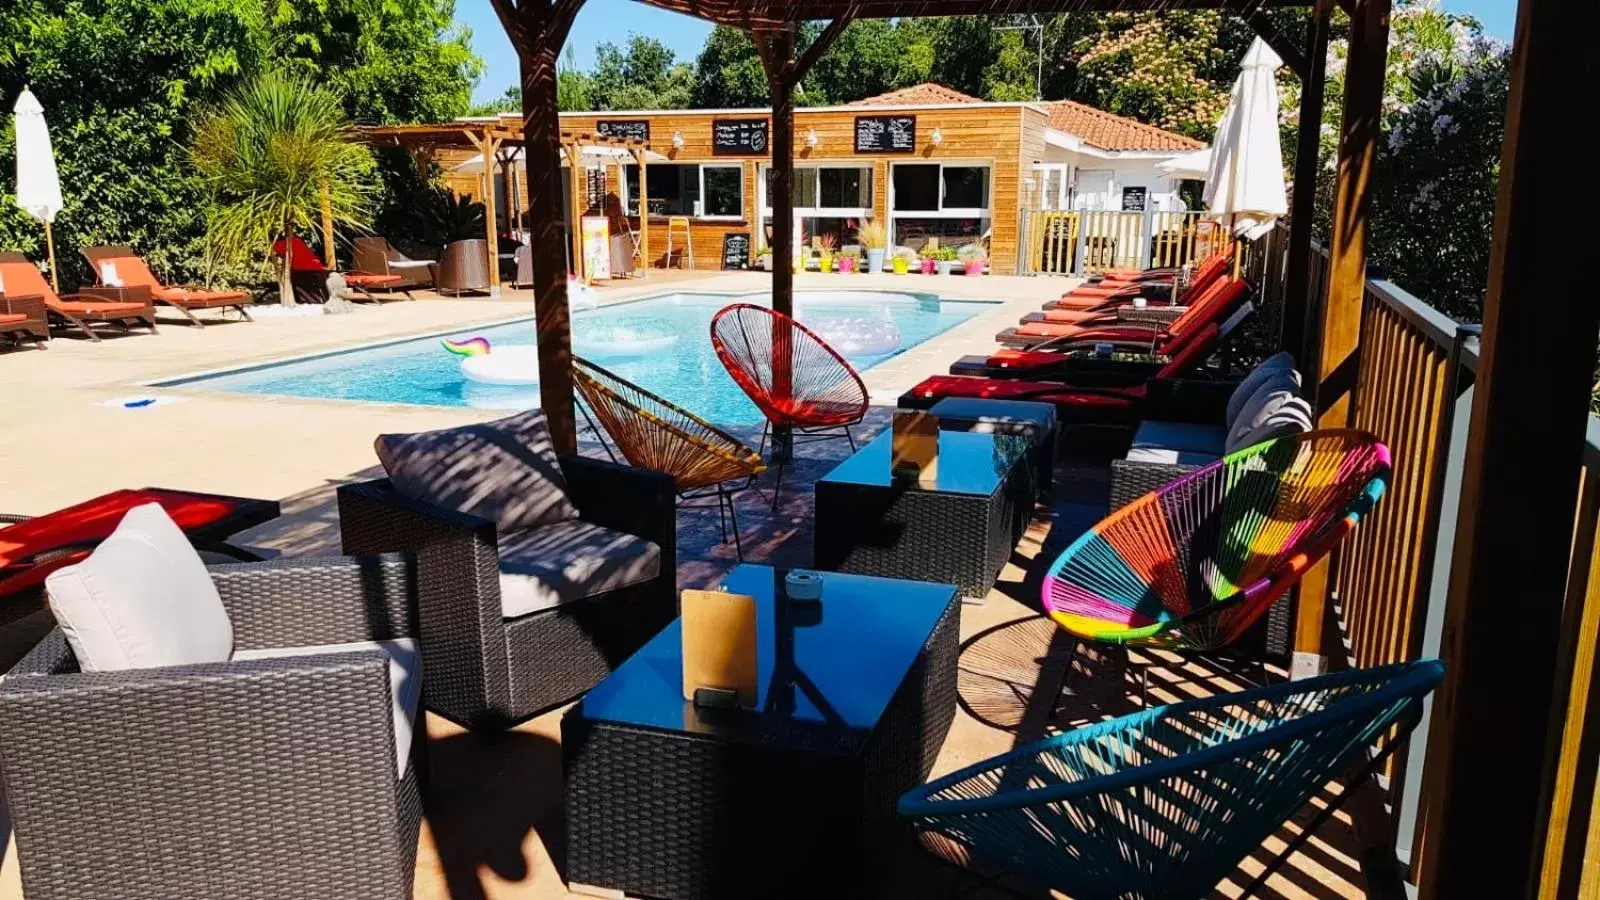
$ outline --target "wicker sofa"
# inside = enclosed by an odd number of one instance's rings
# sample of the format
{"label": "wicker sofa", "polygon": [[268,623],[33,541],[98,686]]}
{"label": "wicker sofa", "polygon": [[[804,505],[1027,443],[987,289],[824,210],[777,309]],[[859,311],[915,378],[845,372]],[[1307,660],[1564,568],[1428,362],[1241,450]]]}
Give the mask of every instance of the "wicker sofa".
{"label": "wicker sofa", "polygon": [[676,513],[674,480],[661,473],[568,454],[558,459],[566,490],[582,522],[647,541],[659,549],[659,572],[647,580],[587,595],[527,614],[508,617],[503,600],[502,556],[538,540],[537,531],[499,534],[493,521],[401,495],[388,479],[344,486],[337,491],[343,544],[346,553],[413,551],[420,562],[418,603],[427,709],[473,728],[503,728],[572,700],[587,691],[676,617]]}
{"label": "wicker sofa", "polygon": [[[399,640],[414,637],[415,566],[402,556],[284,560],[208,567],[233,629],[234,658],[225,662],[84,673],[61,629],[52,630],[0,683],[0,765],[16,831],[24,893],[32,900],[253,900],[265,897],[397,900],[410,898],[421,816],[419,782],[426,731],[417,723],[408,746],[397,722],[390,659],[379,648],[337,652],[322,645]],[[288,646],[317,653],[264,657]]]}

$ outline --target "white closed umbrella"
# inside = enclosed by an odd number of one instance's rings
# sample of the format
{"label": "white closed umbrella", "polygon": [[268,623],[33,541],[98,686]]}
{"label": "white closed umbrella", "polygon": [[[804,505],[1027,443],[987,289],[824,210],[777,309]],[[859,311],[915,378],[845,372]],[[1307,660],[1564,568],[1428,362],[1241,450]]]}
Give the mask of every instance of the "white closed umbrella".
{"label": "white closed umbrella", "polygon": [[1229,220],[1235,235],[1251,240],[1267,233],[1277,218],[1288,213],[1278,121],[1279,101],[1275,72],[1283,60],[1259,37],[1246,53],[1228,105],[1218,125],[1204,197],[1208,211]]}
{"label": "white closed umbrella", "polygon": [[53,220],[63,207],[61,188],[48,127],[43,108],[31,91],[25,88],[15,104],[16,165],[16,202],[23,210],[44,224],[46,235],[52,286],[59,291],[52,228]]}
{"label": "white closed umbrella", "polygon": [[1212,162],[1212,150],[1207,147],[1178,155],[1155,165],[1155,169],[1160,174],[1181,179],[1203,181],[1209,176]]}

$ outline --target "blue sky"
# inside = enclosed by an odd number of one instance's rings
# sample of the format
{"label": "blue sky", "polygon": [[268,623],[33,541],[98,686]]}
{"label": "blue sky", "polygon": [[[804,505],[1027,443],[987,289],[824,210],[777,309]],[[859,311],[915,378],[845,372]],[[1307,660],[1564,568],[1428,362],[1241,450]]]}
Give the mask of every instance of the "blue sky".
{"label": "blue sky", "polygon": [[[680,59],[693,60],[712,27],[703,21],[665,11],[630,0],[588,0],[578,16],[567,44],[575,49],[579,68],[588,69],[593,63],[595,44],[604,41],[623,44],[631,32],[658,37],[676,52]],[[457,21],[473,30],[472,47],[486,61],[486,70],[473,95],[480,101],[495,98],[519,79],[516,57],[488,0],[457,0]],[[1507,41],[1511,40],[1517,0],[1442,0],[1441,5],[1450,11],[1473,15],[1482,20],[1488,33]]]}

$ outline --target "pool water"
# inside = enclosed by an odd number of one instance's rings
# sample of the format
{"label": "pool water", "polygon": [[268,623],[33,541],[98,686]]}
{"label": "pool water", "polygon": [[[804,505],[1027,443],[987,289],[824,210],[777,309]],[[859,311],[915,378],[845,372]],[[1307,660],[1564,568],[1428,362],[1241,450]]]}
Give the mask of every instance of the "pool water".
{"label": "pool water", "polygon": [[[247,394],[511,410],[528,409],[538,404],[538,386],[496,386],[469,381],[461,372],[461,358],[442,349],[440,339],[459,341],[482,335],[495,347],[535,344],[532,318],[495,326],[447,333],[380,346],[162,383]],[[725,425],[757,425],[762,415],[726,373],[710,344],[709,327],[713,313],[732,302],[770,303],[767,293],[738,296],[677,293],[573,313],[574,352],[710,421]],[[841,353],[861,371],[918,345],[973,317],[993,304],[982,301],[952,301],[921,294],[855,291],[797,292],[796,307],[800,320],[828,335],[830,328],[871,338]],[[613,342],[619,332],[642,338],[635,348],[619,352]]]}

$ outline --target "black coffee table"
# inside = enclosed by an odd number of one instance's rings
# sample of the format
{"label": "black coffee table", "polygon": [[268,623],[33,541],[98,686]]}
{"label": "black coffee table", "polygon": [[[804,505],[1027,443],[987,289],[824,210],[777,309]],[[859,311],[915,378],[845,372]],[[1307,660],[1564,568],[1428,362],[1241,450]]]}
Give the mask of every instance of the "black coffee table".
{"label": "black coffee table", "polygon": [[1026,527],[1032,511],[1035,487],[1030,438],[1019,435],[940,431],[936,477],[931,484],[893,477],[889,468],[892,434],[886,431],[815,483],[814,562],[819,569],[956,584],[966,598],[985,597]]}
{"label": "black coffee table", "polygon": [[617,669],[563,717],[562,730],[567,830],[567,878],[573,889],[598,888],[631,896],[673,898],[840,897],[864,894],[873,889],[867,873],[883,869],[881,856],[907,835],[893,808],[899,795],[926,778],[951,723],[955,709],[959,603],[954,586],[826,573],[821,603],[806,605],[781,600],[784,571],[742,564],[724,580],[728,590],[757,596],[760,700],[756,711],[698,709],[681,696],[681,628],[676,621]]}

